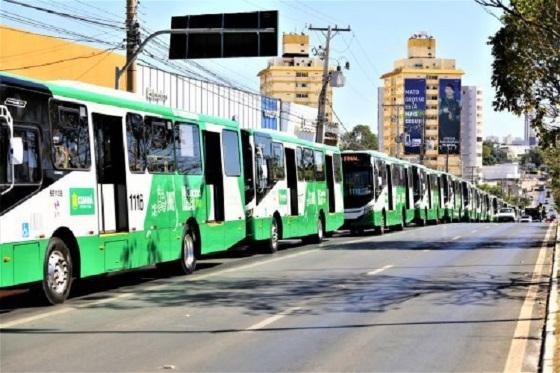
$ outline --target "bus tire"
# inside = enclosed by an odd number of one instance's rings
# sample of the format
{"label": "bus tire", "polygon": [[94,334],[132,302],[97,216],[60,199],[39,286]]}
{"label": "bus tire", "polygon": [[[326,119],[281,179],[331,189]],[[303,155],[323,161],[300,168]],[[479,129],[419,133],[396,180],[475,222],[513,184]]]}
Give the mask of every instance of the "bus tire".
{"label": "bus tire", "polygon": [[382,216],[382,220],[381,225],[375,228],[375,234],[379,235],[383,235],[385,233],[387,225],[386,224],[386,215],[385,211],[383,211]]}
{"label": "bus tire", "polygon": [[402,214],[402,218],[400,223],[395,226],[395,228],[397,231],[401,231],[404,230],[406,223],[406,217],[404,209],[403,208]]}
{"label": "bus tire", "polygon": [[279,226],[278,221],[276,217],[272,218],[270,233],[270,237],[269,239],[265,241],[264,249],[266,253],[272,254],[277,252],[278,248],[279,240]]}
{"label": "bus tire", "polygon": [[420,212],[420,216],[418,220],[418,224],[421,226],[426,226],[427,224],[427,211],[425,210],[423,214],[421,213]]}
{"label": "bus tire", "polygon": [[323,241],[324,237],[324,225],[323,220],[321,216],[319,216],[317,220],[317,233],[312,236],[311,241],[313,243],[317,244]]}
{"label": "bus tire", "polygon": [[73,264],[69,249],[64,241],[57,237],[52,237],[49,241],[44,260],[42,287],[44,297],[46,301],[53,305],[63,303],[67,298],[71,289],[73,273]]}
{"label": "bus tire", "polygon": [[196,267],[196,238],[191,229],[188,229],[185,233],[183,237],[181,251],[181,258],[179,261],[179,268],[182,274],[188,275],[193,273]]}

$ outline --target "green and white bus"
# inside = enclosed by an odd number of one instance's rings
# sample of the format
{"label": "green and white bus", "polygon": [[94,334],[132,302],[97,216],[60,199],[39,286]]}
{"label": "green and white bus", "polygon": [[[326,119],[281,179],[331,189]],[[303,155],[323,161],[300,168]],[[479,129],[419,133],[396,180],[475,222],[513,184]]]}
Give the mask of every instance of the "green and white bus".
{"label": "green and white bus", "polygon": [[242,141],[245,176],[245,194],[247,222],[247,237],[249,241],[261,243],[268,252],[276,252],[279,240],[302,237],[318,242],[322,240],[324,235],[341,227],[343,223],[342,173],[340,154],[338,148],[305,141],[277,131],[248,129],[242,131]]}
{"label": "green and white bus", "polygon": [[445,215],[445,211],[443,203],[443,191],[441,178],[442,172],[434,170],[415,164],[413,166],[413,182],[415,206],[415,219],[418,225],[425,225],[429,223],[438,224],[442,220]]}
{"label": "green and white bus", "polygon": [[0,288],[38,281],[47,300],[52,303],[64,302],[69,293],[73,279],[150,265],[170,263],[185,273],[193,272],[198,255],[226,250],[246,237],[245,194],[240,131],[237,122],[182,112],[140,101],[134,95],[73,82],[43,83],[0,74],[0,255]]}
{"label": "green and white bus", "polygon": [[344,182],[345,227],[353,233],[360,233],[367,229],[374,229],[381,234],[389,227],[401,230],[414,219],[414,208],[412,188],[412,169],[409,163],[376,151],[346,151],[342,153]]}

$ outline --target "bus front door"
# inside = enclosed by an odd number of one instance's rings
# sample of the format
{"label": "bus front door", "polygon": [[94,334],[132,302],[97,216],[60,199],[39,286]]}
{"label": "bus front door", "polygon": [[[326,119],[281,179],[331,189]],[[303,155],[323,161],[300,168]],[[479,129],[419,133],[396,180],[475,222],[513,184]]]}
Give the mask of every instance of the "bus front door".
{"label": "bus front door", "polygon": [[127,266],[125,253],[128,247],[127,240],[106,234],[128,231],[128,212],[126,182],[126,172],[122,121],[121,117],[110,116],[92,113],[95,147],[96,168],[97,180],[98,214],[99,231],[102,238],[102,245],[104,252],[105,270],[108,271],[121,269]]}
{"label": "bus front door", "polygon": [[204,152],[205,193],[207,216],[206,233],[203,239],[203,253],[222,250],[224,245],[224,222],[225,218],[224,205],[224,182],[222,162],[221,139],[220,133],[203,130]]}
{"label": "bus front door", "polygon": [[333,163],[333,157],[329,155],[326,155],[326,177],[328,192],[329,209],[329,213],[333,213],[336,211],[335,200],[335,186],[334,182]]}
{"label": "bus front door", "polygon": [[96,164],[97,178],[97,193],[99,201],[99,227],[100,233],[110,233],[128,231],[128,216],[126,182],[126,173],[124,147],[123,136],[122,118],[118,117],[98,114],[92,114],[94,131]]}

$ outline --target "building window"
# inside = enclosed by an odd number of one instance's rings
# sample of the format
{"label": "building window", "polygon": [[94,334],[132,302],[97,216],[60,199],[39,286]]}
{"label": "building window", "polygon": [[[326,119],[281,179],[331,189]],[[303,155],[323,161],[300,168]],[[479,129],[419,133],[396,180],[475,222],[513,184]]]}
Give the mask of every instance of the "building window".
{"label": "building window", "polygon": [[308,98],[308,94],[306,93],[297,93],[296,96],[296,98]]}
{"label": "building window", "polygon": [[296,72],[296,77],[308,77],[308,73],[306,72]]}

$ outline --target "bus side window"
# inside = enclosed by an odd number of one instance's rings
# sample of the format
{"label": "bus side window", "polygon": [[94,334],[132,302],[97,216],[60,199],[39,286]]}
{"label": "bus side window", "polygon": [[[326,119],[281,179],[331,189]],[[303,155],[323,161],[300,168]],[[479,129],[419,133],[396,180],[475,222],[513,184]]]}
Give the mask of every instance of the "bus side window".
{"label": "bus side window", "polygon": [[284,151],[284,147],[282,143],[272,142],[272,158],[273,180],[283,180],[285,177],[285,172]]}
{"label": "bus side window", "polygon": [[91,164],[90,149],[90,142],[88,124],[87,111],[85,106],[73,103],[51,100],[49,104],[51,127],[52,143],[53,147],[52,152],[54,166],[58,169],[65,169],[84,170],[89,169]]}
{"label": "bus side window", "polygon": [[[40,183],[42,178],[41,165],[39,133],[36,128],[27,126],[21,127],[16,125],[14,128],[14,137],[21,137],[23,144],[23,162],[14,166],[15,184],[36,184]],[[8,172],[12,171],[8,168]]]}
{"label": "bus side window", "polygon": [[305,165],[303,155],[303,150],[301,147],[297,147],[296,152],[297,173],[298,177],[298,181],[304,181],[305,179]]}
{"label": "bus side window", "polygon": [[241,176],[240,158],[239,139],[237,132],[230,130],[223,130],[223,149],[224,167],[224,171],[226,176]]}
{"label": "bus side window", "polygon": [[174,137],[177,166],[177,170],[179,174],[188,175],[202,175],[202,165],[200,143],[200,133],[199,129],[195,124],[185,123],[176,123],[174,130]]}
{"label": "bus side window", "polygon": [[316,180],[315,169],[315,164],[314,159],[313,150],[306,148],[303,149],[304,171],[304,176],[306,181],[312,181]]}
{"label": "bus side window", "polygon": [[128,113],[126,117],[127,139],[129,170],[132,172],[144,173],[147,167],[146,154],[147,149],[144,123],[141,115],[137,114]]}
{"label": "bus side window", "polygon": [[171,122],[161,118],[146,116],[144,122],[146,129],[147,139],[147,168],[150,173],[167,173],[174,172],[175,168],[175,164],[173,142],[173,134]]}
{"label": "bus side window", "polygon": [[334,178],[336,183],[340,183],[342,180],[342,167],[341,158],[340,154],[336,153],[333,156],[333,161],[334,167],[333,165],[334,171]]}
{"label": "bus side window", "polygon": [[325,181],[324,157],[324,156],[323,152],[319,151],[314,151],[315,171],[316,180],[319,181]]}

